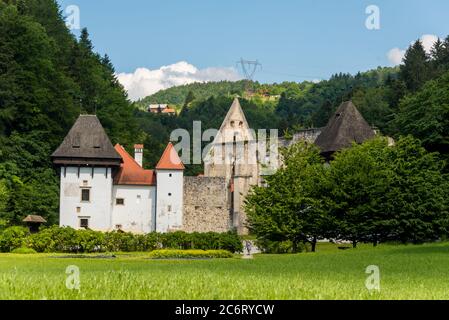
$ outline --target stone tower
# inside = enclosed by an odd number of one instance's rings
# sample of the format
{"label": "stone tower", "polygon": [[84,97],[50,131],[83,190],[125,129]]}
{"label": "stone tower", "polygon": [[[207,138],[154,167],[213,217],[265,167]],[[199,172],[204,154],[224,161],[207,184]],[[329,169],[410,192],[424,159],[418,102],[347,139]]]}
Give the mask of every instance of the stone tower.
{"label": "stone tower", "polygon": [[231,212],[230,212],[232,224],[239,234],[246,234],[248,229],[245,227],[246,219],[246,215],[243,209],[244,199],[251,186],[259,184],[259,171],[257,155],[257,143],[254,132],[250,129],[247,121],[238,99],[236,98],[226,116],[213,142],[210,150],[204,160],[205,177],[225,177],[230,192]]}

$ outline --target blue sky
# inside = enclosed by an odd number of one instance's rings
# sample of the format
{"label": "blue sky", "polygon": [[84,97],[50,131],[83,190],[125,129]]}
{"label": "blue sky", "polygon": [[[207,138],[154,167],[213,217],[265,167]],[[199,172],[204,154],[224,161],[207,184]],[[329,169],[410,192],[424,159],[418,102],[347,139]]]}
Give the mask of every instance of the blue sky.
{"label": "blue sky", "polygon": [[[81,27],[87,27],[97,52],[108,53],[127,86],[142,86],[139,79],[147,83],[132,95],[138,96],[148,89],[153,91],[162,87],[190,81],[190,74],[199,73],[193,78],[203,80],[237,77],[235,70],[236,63],[241,57],[252,60],[258,60],[264,65],[254,78],[262,82],[298,81],[324,79],[337,72],[356,72],[393,64],[386,55],[395,47],[397,56],[414,40],[424,35],[433,35],[444,37],[449,34],[449,0],[347,0],[343,1],[327,0],[302,1],[298,0],[228,0],[224,1],[202,0],[170,0],[160,1],[138,0],[58,0],[63,10],[69,5],[77,5],[80,10]],[[380,10],[380,30],[369,30],[364,26],[368,15],[364,11],[370,5],[377,5]],[[161,77],[155,83],[151,77]],[[170,66],[161,71],[161,66]],[[187,64],[178,64],[184,60]],[[136,75],[136,69],[142,71]]]}

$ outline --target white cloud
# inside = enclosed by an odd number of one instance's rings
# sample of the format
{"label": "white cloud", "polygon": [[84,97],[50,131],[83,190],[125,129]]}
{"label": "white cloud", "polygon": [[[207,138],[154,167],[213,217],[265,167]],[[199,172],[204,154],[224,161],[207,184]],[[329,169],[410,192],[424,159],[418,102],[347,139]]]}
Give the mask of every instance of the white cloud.
{"label": "white cloud", "polygon": [[163,66],[158,69],[152,70],[145,68],[137,68],[134,73],[121,73],[117,74],[117,78],[127,91],[130,99],[134,101],[152,94],[160,90],[166,89],[175,86],[187,84],[195,82],[205,82],[226,80],[233,81],[240,80],[242,77],[238,74],[237,70],[231,67],[211,67],[203,69],[199,69],[183,60],[174,64]]}
{"label": "white cloud", "polygon": [[[396,47],[396,48],[391,49],[387,54],[388,59],[391,64],[396,66],[397,65],[401,64],[405,55],[406,49],[401,49]],[[438,36],[429,34],[425,34],[420,37],[420,39],[426,52],[429,54],[434,44],[438,39]],[[411,42],[412,45],[415,42]]]}
{"label": "white cloud", "polygon": [[392,48],[387,54],[388,60],[389,60],[391,64],[396,65],[394,66],[401,64],[405,54],[405,50],[402,50],[398,48]]}
{"label": "white cloud", "polygon": [[426,34],[426,35],[421,36],[421,38],[420,39],[426,52],[429,54],[434,44],[438,39],[439,38],[435,35]]}

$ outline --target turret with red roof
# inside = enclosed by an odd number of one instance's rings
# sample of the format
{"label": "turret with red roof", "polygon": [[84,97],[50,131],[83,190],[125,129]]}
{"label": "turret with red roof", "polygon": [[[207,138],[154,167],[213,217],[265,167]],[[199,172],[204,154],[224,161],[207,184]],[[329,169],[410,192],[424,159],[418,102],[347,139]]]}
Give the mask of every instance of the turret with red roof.
{"label": "turret with red roof", "polygon": [[156,167],[157,185],[156,225],[156,231],[161,232],[168,232],[178,230],[182,228],[183,220],[183,205],[184,171],[185,167],[171,141],[167,146]]}

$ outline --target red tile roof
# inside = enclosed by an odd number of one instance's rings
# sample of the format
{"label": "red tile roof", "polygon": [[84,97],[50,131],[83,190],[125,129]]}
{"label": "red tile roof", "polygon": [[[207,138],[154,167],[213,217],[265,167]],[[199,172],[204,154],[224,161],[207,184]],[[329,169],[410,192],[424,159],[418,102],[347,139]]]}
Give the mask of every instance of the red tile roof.
{"label": "red tile roof", "polygon": [[156,167],[156,169],[182,170],[186,169],[185,168],[174,147],[172,143],[170,142],[166,148],[163,154]]}
{"label": "red tile roof", "polygon": [[148,185],[148,186],[156,184],[156,178],[153,170],[147,170],[143,169],[125,149],[118,143],[114,148],[119,153],[123,160],[119,170],[114,179],[114,184],[117,185]]}
{"label": "red tile roof", "polygon": [[176,110],[171,108],[167,108],[163,110],[162,109],[162,113],[172,113],[172,114],[176,113]]}

